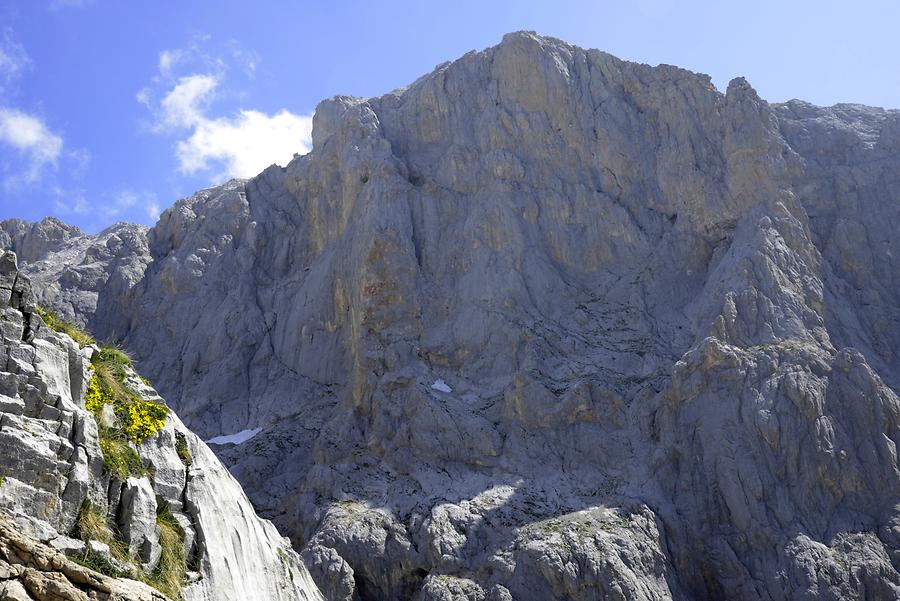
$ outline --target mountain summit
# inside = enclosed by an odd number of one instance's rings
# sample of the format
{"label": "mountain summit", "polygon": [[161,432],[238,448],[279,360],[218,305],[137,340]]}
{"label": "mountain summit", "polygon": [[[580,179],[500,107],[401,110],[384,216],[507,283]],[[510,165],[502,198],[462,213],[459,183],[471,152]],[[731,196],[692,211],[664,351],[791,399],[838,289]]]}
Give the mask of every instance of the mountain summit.
{"label": "mountain summit", "polygon": [[148,231],[124,224],[90,237],[52,223],[0,225],[0,244],[30,249],[26,271],[46,290],[43,302],[127,348],[186,422],[205,438],[243,433],[217,449],[259,510],[292,539],[326,598],[337,600],[686,600],[900,599],[900,399],[900,112],[850,105],[822,108],[798,101],[770,106],[740,77],[721,94],[705,76],[667,65],[650,67],[526,32],[508,34],[499,45],[440,66],[408,87],[377,98],[333,97],[315,110],[312,152],[246,181],[235,180],[179,201]]}

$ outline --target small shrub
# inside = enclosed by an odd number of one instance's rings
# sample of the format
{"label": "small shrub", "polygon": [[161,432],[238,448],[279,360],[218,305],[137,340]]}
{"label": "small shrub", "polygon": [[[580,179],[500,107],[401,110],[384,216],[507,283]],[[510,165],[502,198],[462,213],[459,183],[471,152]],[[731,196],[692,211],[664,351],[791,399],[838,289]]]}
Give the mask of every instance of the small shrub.
{"label": "small shrub", "polygon": [[72,535],[87,543],[92,540],[108,545],[113,557],[126,562],[130,561],[126,546],[120,537],[117,531],[103,513],[86,498],[81,504]]}
{"label": "small shrub", "polygon": [[108,544],[115,539],[114,531],[110,526],[106,518],[93,504],[90,500],[86,499],[81,503],[73,531],[73,536],[86,542],[93,540]]}
{"label": "small shrub", "polygon": [[40,306],[36,306],[36,311],[43,321],[54,331],[68,335],[77,343],[82,347],[97,343],[95,339],[87,332],[75,325],[62,319],[53,312]]}
{"label": "small shrub", "polygon": [[131,445],[128,440],[124,439],[119,432],[105,426],[100,426],[99,430],[100,446],[103,456],[104,470],[108,473],[118,476],[123,481],[132,476],[141,477],[147,473],[139,454]]}
{"label": "small shrub", "polygon": [[191,467],[193,460],[192,455],[188,447],[186,438],[184,434],[180,432],[176,432],[175,436],[176,438],[175,446],[178,457],[180,458],[185,467]]}
{"label": "small shrub", "polygon": [[127,414],[123,416],[123,429],[126,436],[138,445],[145,439],[151,437],[164,427],[169,408],[165,404],[143,400],[134,403],[127,407]]}
{"label": "small shrub", "polygon": [[100,383],[100,379],[96,376],[91,378],[85,396],[86,408],[98,418],[100,417],[103,408],[107,403],[113,401],[104,394],[104,390]]}

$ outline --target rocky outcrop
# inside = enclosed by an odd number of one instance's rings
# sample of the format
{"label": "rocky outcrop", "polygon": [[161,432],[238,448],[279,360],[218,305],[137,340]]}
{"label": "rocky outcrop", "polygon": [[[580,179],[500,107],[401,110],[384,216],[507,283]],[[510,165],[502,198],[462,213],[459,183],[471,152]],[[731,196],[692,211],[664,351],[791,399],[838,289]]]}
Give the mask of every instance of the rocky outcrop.
{"label": "rocky outcrop", "polygon": [[30,224],[14,219],[0,222],[0,249],[7,249],[17,253],[19,260],[27,265],[27,272],[33,283],[38,302],[44,306],[51,307],[64,319],[91,328],[98,309],[105,314],[114,315],[115,311],[105,309],[103,303],[122,295],[141,278],[150,258],[147,246],[147,227],[123,223],[116,224],[96,235],[86,235],[77,228],[69,226],[54,218],[47,218],[42,221]]}
{"label": "rocky outcrop", "polygon": [[900,528],[896,447],[900,439],[900,243],[894,233],[900,230],[900,112],[846,105],[822,109],[798,101],[770,106],[740,77],[721,94],[707,77],[673,67],[635,64],[529,33],[516,33],[496,47],[449,62],[402,90],[372,99],[338,97],[321,103],[315,114],[312,153],[246,181],[233,181],[177,202],[148,233],[145,269],[102,291],[90,320],[103,337],[123,341],[189,424],[206,438],[261,428],[249,441],[215,448],[261,511],[290,535],[328,599],[379,599],[896,599],[900,594]]}
{"label": "rocky outcrop", "polygon": [[[128,574],[133,568],[110,551],[110,542],[92,538],[86,520],[93,515],[102,530],[115,523],[125,554],[148,575],[157,571],[164,551],[160,516],[172,516],[190,570],[182,594],[186,601],[238,599],[312,600],[321,598],[298,556],[270,523],[260,520],[238,484],[203,443],[170,412],[161,430],[128,450],[141,464],[127,468],[134,474],[126,477],[108,464],[123,452],[109,449],[93,414],[85,408],[85,397],[94,367],[90,360],[97,347],[81,347],[69,337],[49,329],[36,311],[30,278],[18,272],[15,254],[6,251],[0,258],[0,496],[0,571],[6,598],[19,599],[21,586],[30,594],[23,599],[87,599],[91,589],[100,591],[89,598],[110,599],[150,599],[149,593],[119,596],[111,578],[100,578],[60,557],[60,552],[72,558],[106,565],[110,572]],[[155,391],[127,367],[127,386],[145,399],[162,403]]]}
{"label": "rocky outcrop", "polygon": [[56,218],[49,217],[33,224],[17,219],[9,219],[0,221],[0,247],[15,251],[21,261],[30,264],[40,261],[55,253],[66,250],[71,246],[71,242],[85,236],[79,228],[68,225]]}
{"label": "rocky outcrop", "polygon": [[105,601],[168,601],[166,597],[145,584],[137,581],[120,578],[111,578],[75,563],[52,547],[24,536],[11,524],[0,518],[0,598],[4,601],[86,601],[95,599]]}

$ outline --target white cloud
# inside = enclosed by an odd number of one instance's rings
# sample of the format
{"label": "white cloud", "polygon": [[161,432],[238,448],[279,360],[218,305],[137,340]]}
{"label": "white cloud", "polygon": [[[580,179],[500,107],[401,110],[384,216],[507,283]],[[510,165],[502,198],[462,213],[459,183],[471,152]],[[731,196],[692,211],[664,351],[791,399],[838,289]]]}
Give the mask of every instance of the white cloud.
{"label": "white cloud", "polygon": [[[150,85],[138,91],[135,100],[148,108],[154,117],[149,129],[156,134],[185,132],[174,145],[179,172],[186,174],[208,172],[216,179],[235,177],[246,178],[255,175],[273,163],[286,164],[297,153],[307,153],[311,148],[312,115],[297,115],[285,109],[272,114],[250,109],[240,109],[232,116],[216,116],[211,109],[214,100],[219,103],[241,96],[224,85],[230,66],[219,58],[214,58],[201,49],[201,45],[209,42],[209,38],[197,38],[187,50],[164,50],[159,54],[158,71]],[[248,78],[252,78],[260,61],[256,52],[243,49],[234,40],[228,43],[231,64]]]}
{"label": "white cloud", "polygon": [[6,108],[0,107],[0,141],[12,147],[27,156],[29,164],[28,170],[17,178],[29,182],[37,180],[44,166],[49,164],[55,167],[63,147],[63,139],[49,130],[47,126],[37,117],[12,108]]}
{"label": "white cloud", "polygon": [[149,109],[153,109],[149,88],[145,87],[138,91],[136,95],[136,99],[139,104],[143,105]]}
{"label": "white cloud", "polygon": [[242,70],[249,79],[253,79],[256,75],[256,71],[261,61],[260,55],[256,51],[244,49],[236,40],[230,40],[228,44],[231,52],[232,59]]}
{"label": "white cloud", "polygon": [[57,187],[53,187],[53,192],[57,197],[54,203],[56,211],[63,214],[69,213],[79,215],[85,215],[92,212],[92,207],[85,198],[82,191],[70,192]]}
{"label": "white cloud", "polygon": [[180,78],[175,86],[163,99],[160,105],[162,112],[162,118],[158,126],[164,128],[193,127],[205,121],[204,112],[219,82],[215,76],[207,74],[196,74]]}
{"label": "white cloud", "polygon": [[180,171],[189,174],[210,169],[212,164],[219,164],[223,167],[221,175],[228,177],[248,178],[254,176],[273,163],[285,164],[297,153],[310,152],[312,120],[310,116],[299,116],[283,110],[272,116],[253,110],[243,110],[233,119],[205,119],[198,123],[190,137],[177,143],[176,150]]}

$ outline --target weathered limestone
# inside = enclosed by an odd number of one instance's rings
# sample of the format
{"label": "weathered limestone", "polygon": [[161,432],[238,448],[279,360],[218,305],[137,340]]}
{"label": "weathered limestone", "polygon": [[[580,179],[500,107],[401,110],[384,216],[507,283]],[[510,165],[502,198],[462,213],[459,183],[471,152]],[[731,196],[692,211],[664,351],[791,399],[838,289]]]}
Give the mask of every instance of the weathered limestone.
{"label": "weathered limestone", "polygon": [[[184,552],[198,571],[182,591],[185,601],[261,598],[286,601],[322,599],[298,556],[270,523],[259,519],[239,485],[203,443],[171,413],[164,429],[137,448],[151,478],[133,476],[124,481],[105,472],[95,417],[86,410],[84,396],[91,373],[90,358],[96,347],[80,348],[70,337],[51,331],[34,311],[30,278],[17,271],[15,254],[5,251],[0,257],[0,274],[15,283],[0,318],[16,327],[0,329],[0,570],[0,599],[74,600],[91,599],[141,600],[164,599],[147,586],[102,576],[66,560],[65,555],[84,559],[89,550],[123,573],[133,568],[111,554],[109,546],[96,540],[84,541],[70,539],[82,511],[88,506],[117,526],[128,554],[149,574],[157,567],[162,552],[158,519],[162,505],[169,509],[184,531]],[[128,385],[145,397],[162,400],[132,372]],[[179,454],[179,440],[188,452]]]}
{"label": "weathered limestone", "polygon": [[[900,112],[850,105],[821,108],[797,101],[770,106],[740,77],[719,93],[707,77],[663,64],[652,68],[528,33],[515,33],[493,48],[467,55],[384,97],[327,99],[316,109],[312,153],[246,181],[232,181],[176,202],[146,234],[146,246],[98,264],[97,301],[88,311],[65,303],[102,336],[123,342],[190,426],[206,438],[263,428],[245,443],[216,447],[261,512],[287,532],[330,599],[738,599],[895,599],[900,597],[900,475],[896,457],[900,434],[900,201]],[[76,237],[41,258],[50,281],[69,264],[64,248],[91,247],[101,238]],[[17,351],[8,359],[26,374],[34,354]]]}

